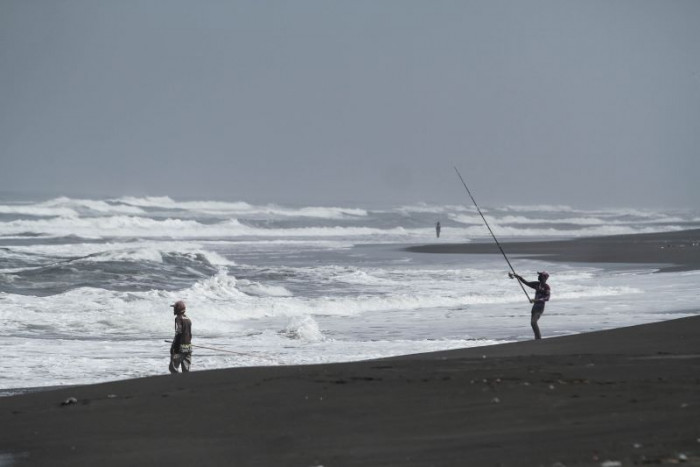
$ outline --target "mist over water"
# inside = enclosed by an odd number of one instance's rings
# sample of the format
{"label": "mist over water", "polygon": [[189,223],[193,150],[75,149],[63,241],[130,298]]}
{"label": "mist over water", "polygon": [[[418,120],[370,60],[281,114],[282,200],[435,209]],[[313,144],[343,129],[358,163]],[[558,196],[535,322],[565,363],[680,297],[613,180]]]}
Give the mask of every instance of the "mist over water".
{"label": "mist over water", "polygon": [[[180,201],[168,197],[101,199],[59,198],[37,201],[0,199],[0,315],[6,331],[6,357],[0,365],[0,389],[95,382],[166,373],[173,318],[170,304],[179,299],[186,300],[196,344],[240,353],[196,350],[192,370],[237,366],[294,364],[353,360],[530,339],[529,308],[520,289],[506,277],[506,266],[499,255],[435,255],[404,252],[402,247],[412,244],[492,241],[477,212],[468,206],[422,204],[385,207],[256,205],[244,202]],[[540,324],[545,337],[647,322],[696,313],[698,272],[654,274],[656,266],[565,264],[512,257],[513,266],[526,277],[543,268],[551,273],[552,299]],[[500,241],[681,230],[700,227],[698,212],[611,209],[587,210],[548,205],[487,207],[481,208]],[[435,222],[442,223],[441,237],[436,239]]]}

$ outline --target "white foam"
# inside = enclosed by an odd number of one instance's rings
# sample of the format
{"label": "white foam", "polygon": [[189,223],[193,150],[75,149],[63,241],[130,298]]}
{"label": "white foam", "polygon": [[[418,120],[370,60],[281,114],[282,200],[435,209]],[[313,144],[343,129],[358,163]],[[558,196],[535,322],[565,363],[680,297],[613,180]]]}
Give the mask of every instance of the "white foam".
{"label": "white foam", "polygon": [[0,214],[11,214],[42,217],[54,217],[58,216],[63,217],[77,217],[78,215],[77,211],[69,208],[65,208],[49,207],[37,205],[0,205]]}
{"label": "white foam", "polygon": [[176,207],[176,202],[171,198],[167,196],[153,197],[139,197],[125,196],[112,201],[135,206],[146,207],[152,207],[171,208]]}
{"label": "white foam", "polygon": [[566,205],[508,205],[503,208],[506,210],[514,211],[535,212],[571,212],[576,210],[571,207]]}
{"label": "white foam", "polygon": [[358,208],[334,207],[304,207],[296,208],[284,207],[273,204],[258,206],[243,202],[201,201],[175,201],[168,197],[151,197],[143,198],[125,197],[114,201],[134,206],[154,208],[177,209],[214,215],[232,216],[271,217],[299,217],[329,219],[342,219],[348,217],[362,217],[367,216],[367,210]]}
{"label": "white foam", "polygon": [[193,220],[172,219],[159,220],[128,216],[113,216],[105,218],[65,218],[30,220],[17,220],[0,224],[0,236],[6,237],[29,233],[56,237],[74,235],[88,239],[113,238],[125,237],[190,239],[197,238],[228,238],[256,236],[275,237],[384,237],[425,236],[429,230],[423,229],[410,230],[400,227],[385,229],[366,227],[317,227],[278,229],[255,228],[244,225],[235,219],[213,224],[206,224]]}
{"label": "white foam", "polygon": [[254,282],[247,280],[239,280],[236,284],[237,288],[247,295],[262,297],[288,297],[293,295],[289,290],[281,286],[265,285],[258,282]]}
{"label": "white foam", "polygon": [[199,255],[205,258],[211,264],[217,266],[232,266],[234,262],[213,251],[206,250],[201,243],[170,241],[147,241],[134,242],[80,243],[58,244],[42,244],[27,246],[16,246],[8,247],[6,251],[0,250],[0,256],[4,255],[9,256],[13,255],[20,258],[24,255],[38,255],[58,259],[62,258],[93,262],[116,261],[126,261],[137,262],[141,261],[162,262],[163,255],[172,254]]}
{"label": "white foam", "polygon": [[129,249],[119,250],[97,253],[81,259],[81,261],[96,262],[109,262],[113,261],[136,262],[148,262],[163,263],[163,258],[161,250],[147,248],[137,249],[131,248]]}
{"label": "white foam", "polygon": [[386,210],[383,212],[393,212],[395,211],[405,215],[418,214],[433,214],[437,215],[454,212],[472,212],[476,213],[476,209],[474,207],[466,205],[435,205],[424,203],[417,203],[419,204],[401,206],[395,209],[390,210]]}
{"label": "white foam", "polygon": [[294,339],[300,339],[309,342],[319,342],[325,340],[325,338],[319,327],[318,323],[310,316],[306,315],[307,316],[293,317],[286,327],[284,331],[285,336]]}
{"label": "white foam", "polygon": [[50,208],[59,210],[67,208],[74,212],[79,211],[86,211],[87,213],[108,214],[140,214],[145,211],[137,207],[112,204],[102,200],[80,199],[73,199],[65,197],[62,197],[37,204],[38,207]]}
{"label": "white foam", "polygon": [[115,204],[100,200],[80,199],[73,199],[65,197],[61,197],[50,200],[36,203],[18,203],[6,205],[0,205],[0,214],[12,214],[42,217],[65,217],[72,218],[77,217],[82,214],[90,215],[121,214],[141,214],[145,212],[138,207]]}

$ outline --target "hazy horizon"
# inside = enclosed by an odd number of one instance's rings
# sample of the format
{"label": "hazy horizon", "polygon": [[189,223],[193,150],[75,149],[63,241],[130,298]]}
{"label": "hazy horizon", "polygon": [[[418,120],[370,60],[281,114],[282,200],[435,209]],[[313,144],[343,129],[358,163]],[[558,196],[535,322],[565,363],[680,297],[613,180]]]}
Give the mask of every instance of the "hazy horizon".
{"label": "hazy horizon", "polygon": [[0,10],[0,192],[42,196],[167,196],[186,199],[219,199],[282,204],[469,204],[453,166],[460,170],[481,205],[565,205],[579,207],[696,207],[700,197],[696,178],[700,168],[700,2],[689,0],[558,1],[552,0],[327,2],[185,1],[114,2],[105,0],[32,1],[4,0]]}

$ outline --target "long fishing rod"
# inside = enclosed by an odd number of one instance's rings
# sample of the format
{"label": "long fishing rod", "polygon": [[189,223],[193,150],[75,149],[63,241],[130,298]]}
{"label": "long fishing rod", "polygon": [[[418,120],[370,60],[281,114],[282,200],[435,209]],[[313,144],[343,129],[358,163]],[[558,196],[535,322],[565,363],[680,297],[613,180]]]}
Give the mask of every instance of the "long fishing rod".
{"label": "long fishing rod", "polygon": [[[463,185],[476,208],[484,223],[488,229],[495,242],[511,270],[513,275],[517,275],[505,252],[504,251],[479,207],[476,201],[460,173],[456,167],[454,168]],[[520,287],[528,299],[529,302],[532,302],[529,295],[520,281],[518,280]]]}
{"label": "long fishing rod", "polygon": [[[271,358],[263,356],[250,353],[238,352],[231,351],[219,348],[191,344],[192,347],[199,348],[216,351],[237,355],[249,356],[254,357],[261,357],[266,359],[271,360]],[[173,343],[169,339],[164,341],[168,343]]]}

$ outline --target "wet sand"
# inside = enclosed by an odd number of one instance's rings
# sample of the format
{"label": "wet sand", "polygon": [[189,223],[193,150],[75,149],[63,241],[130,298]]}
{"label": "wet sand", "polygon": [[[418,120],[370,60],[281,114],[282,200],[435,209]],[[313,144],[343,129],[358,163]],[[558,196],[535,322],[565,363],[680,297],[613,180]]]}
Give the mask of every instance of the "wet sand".
{"label": "wet sand", "polygon": [[[700,465],[700,310],[691,310],[695,316],[658,323],[564,337],[352,363],[303,366],[242,368],[160,376],[23,394],[0,398],[0,465],[65,466],[87,465],[326,466],[545,466]],[[576,258],[664,264],[674,268],[697,269],[697,230],[684,233],[582,240],[503,247],[526,254],[550,253],[563,260]],[[476,245],[431,245],[420,249],[440,247],[470,253]]]}
{"label": "wet sand", "polygon": [[[597,237],[560,241],[522,242],[500,242],[506,254],[522,257],[543,259],[549,261],[605,263],[658,264],[660,271],[679,271],[700,269],[700,229],[675,232]],[[481,243],[466,243],[456,244],[438,243],[407,247],[407,251],[423,253],[480,254],[501,254],[493,241]]]}

